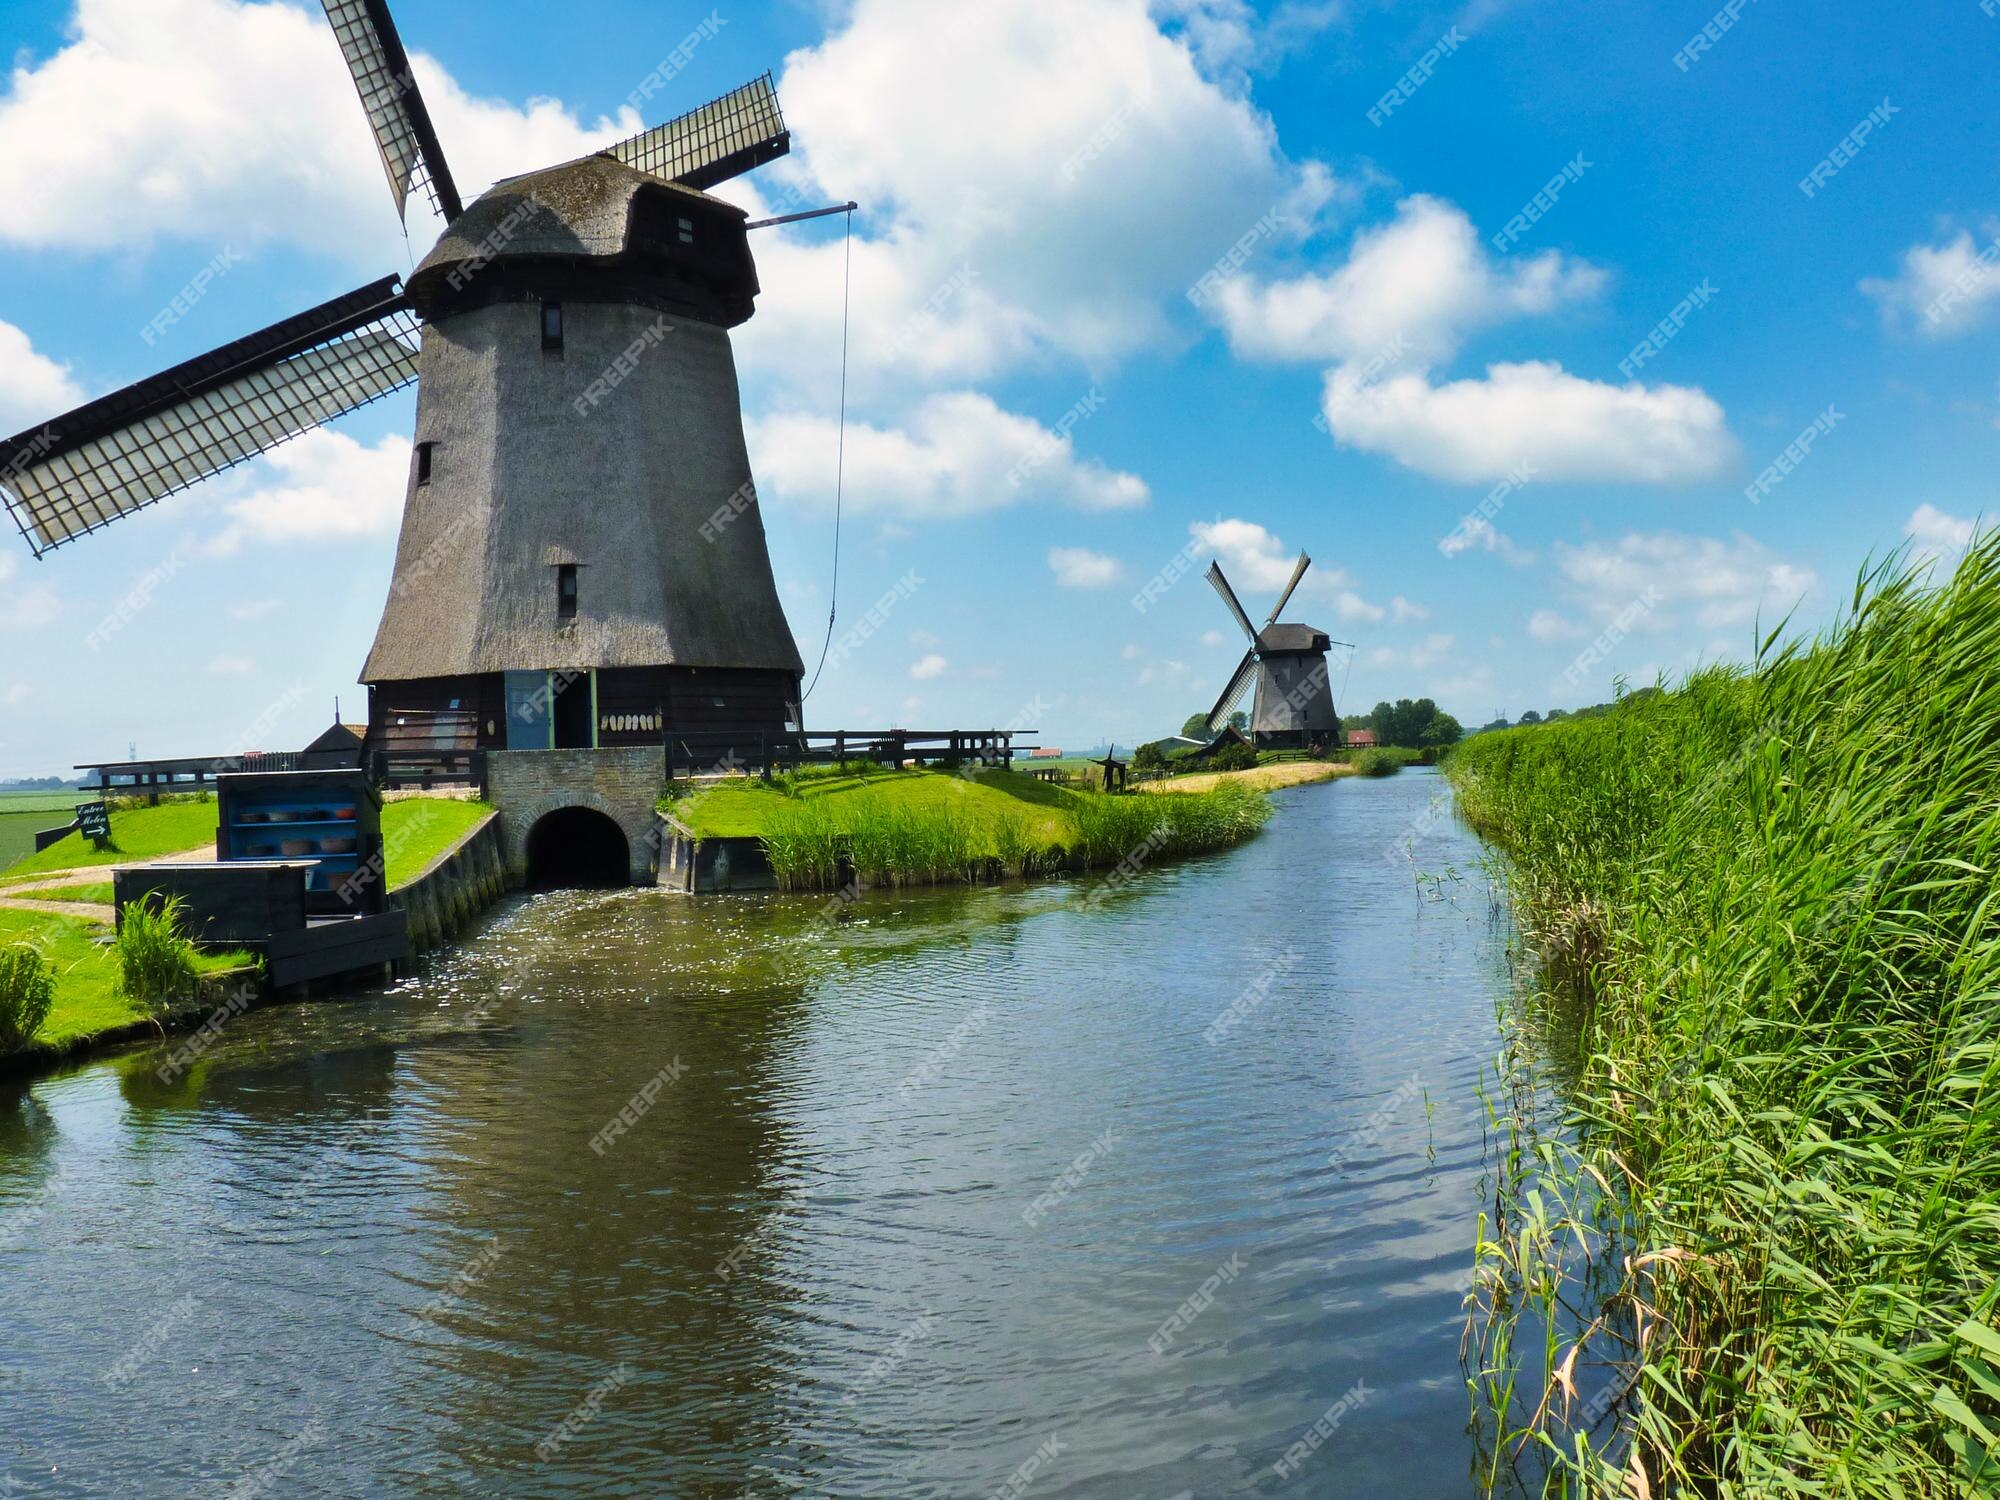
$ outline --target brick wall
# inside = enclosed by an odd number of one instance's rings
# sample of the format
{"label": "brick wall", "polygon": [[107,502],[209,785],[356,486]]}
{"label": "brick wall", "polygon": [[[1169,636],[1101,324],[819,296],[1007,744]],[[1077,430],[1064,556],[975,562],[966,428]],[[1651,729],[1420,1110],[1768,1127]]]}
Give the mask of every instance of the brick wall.
{"label": "brick wall", "polygon": [[655,805],[663,786],[663,752],[656,746],[643,749],[564,750],[491,752],[488,756],[488,796],[501,817],[507,874],[510,884],[521,885],[527,877],[527,839],[537,820],[551,812],[568,807],[588,807],[608,815],[625,833],[630,854],[630,871],[633,884],[655,884],[659,853]]}

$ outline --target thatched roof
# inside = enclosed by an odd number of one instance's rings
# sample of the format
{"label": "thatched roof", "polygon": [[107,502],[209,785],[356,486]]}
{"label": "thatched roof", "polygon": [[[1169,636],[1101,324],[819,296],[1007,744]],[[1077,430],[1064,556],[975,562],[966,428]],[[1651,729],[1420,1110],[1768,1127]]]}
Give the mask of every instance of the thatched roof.
{"label": "thatched roof", "polygon": [[1260,651],[1277,653],[1298,652],[1323,652],[1330,649],[1331,641],[1327,633],[1315,627],[1299,624],[1278,623],[1266,626],[1259,634],[1258,641]]}

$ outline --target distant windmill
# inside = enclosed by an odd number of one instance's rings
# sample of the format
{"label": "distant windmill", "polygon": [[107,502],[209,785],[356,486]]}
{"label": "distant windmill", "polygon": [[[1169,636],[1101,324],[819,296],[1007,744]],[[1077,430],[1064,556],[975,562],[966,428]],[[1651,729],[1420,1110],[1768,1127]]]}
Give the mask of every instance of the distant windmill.
{"label": "distant windmill", "polygon": [[501,182],[468,207],[462,203],[385,0],[322,0],[372,126],[399,216],[421,181],[448,227],[405,287],[393,275],[113,394],[0,446],[0,494],[37,557],[419,380],[415,446],[392,589],[362,680],[370,686],[370,747],[527,748],[659,743],[664,728],[777,730],[799,718],[801,661],[777,597],[748,465],[729,330],[750,318],[759,286],[742,211],[702,191],[786,153],[791,143],[768,75],[669,123],[581,160]]}
{"label": "distant windmill", "polygon": [[1217,563],[1212,563],[1207,576],[1247,638],[1249,647],[1208,717],[1209,733],[1220,734],[1254,679],[1256,689],[1249,736],[1259,748],[1337,747],[1340,743],[1340,724],[1329,680],[1327,653],[1334,643],[1326,633],[1310,626],[1276,623],[1311,562],[1302,551],[1291,576],[1261,631],[1254,628]]}

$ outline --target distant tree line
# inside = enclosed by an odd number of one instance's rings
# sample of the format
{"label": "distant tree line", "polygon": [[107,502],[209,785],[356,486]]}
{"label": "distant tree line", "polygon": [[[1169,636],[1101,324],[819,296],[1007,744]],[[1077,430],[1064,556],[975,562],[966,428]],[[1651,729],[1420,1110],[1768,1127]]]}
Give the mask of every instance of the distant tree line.
{"label": "distant tree line", "polygon": [[1433,700],[1427,698],[1379,702],[1370,713],[1343,717],[1343,727],[1350,730],[1360,728],[1372,730],[1382,745],[1421,749],[1439,748],[1457,743],[1464,735],[1463,727],[1454,717],[1440,710]]}

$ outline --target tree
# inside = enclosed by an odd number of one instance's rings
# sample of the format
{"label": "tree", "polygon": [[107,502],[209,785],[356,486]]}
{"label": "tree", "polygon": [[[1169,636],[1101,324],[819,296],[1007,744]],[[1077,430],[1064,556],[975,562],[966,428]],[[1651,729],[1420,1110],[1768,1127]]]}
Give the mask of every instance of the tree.
{"label": "tree", "polygon": [[1414,743],[1419,748],[1439,748],[1455,744],[1463,737],[1463,730],[1457,719],[1438,710],[1433,713],[1425,723]]}
{"label": "tree", "polygon": [[1228,721],[1231,726],[1241,731],[1248,732],[1249,720],[1248,713],[1240,709],[1231,713]]}
{"label": "tree", "polygon": [[1559,708],[1552,708],[1544,717],[1544,722],[1552,722],[1569,716],[1569,711]]}
{"label": "tree", "polygon": [[1157,742],[1148,742],[1137,747],[1132,758],[1132,765],[1134,769],[1145,771],[1164,768],[1165,758]]}
{"label": "tree", "polygon": [[1523,725],[1537,724],[1543,721],[1542,715],[1537,711],[1531,709],[1524,712],[1520,718],[1519,723]]}
{"label": "tree", "polygon": [[1189,717],[1181,727],[1180,733],[1182,737],[1206,741],[1209,737],[1207,713],[1197,713]]}

